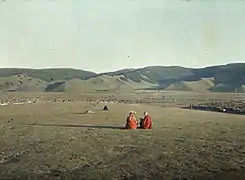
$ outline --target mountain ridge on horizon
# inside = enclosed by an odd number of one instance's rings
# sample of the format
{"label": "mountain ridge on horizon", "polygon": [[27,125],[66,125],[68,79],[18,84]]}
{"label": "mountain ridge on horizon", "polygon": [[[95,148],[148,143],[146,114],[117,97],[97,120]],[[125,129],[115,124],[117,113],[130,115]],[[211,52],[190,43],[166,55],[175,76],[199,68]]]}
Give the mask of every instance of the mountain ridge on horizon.
{"label": "mountain ridge on horizon", "polygon": [[96,72],[91,70],[79,68],[65,67],[50,67],[42,68],[18,67],[0,67],[0,70],[6,69],[25,70],[58,70],[56,69],[65,70],[80,70],[88,72],[91,72],[97,74],[105,74],[105,73],[121,71],[126,70],[136,70],[143,69],[149,67],[169,67],[167,68],[175,67],[179,67],[189,69],[201,69],[205,68],[221,66],[230,65],[234,65],[245,64],[245,62],[243,63],[239,62],[237,62],[232,63],[222,64],[214,65],[210,65],[199,67],[189,67],[177,65],[151,65],[135,68],[133,68],[127,67],[114,70],[101,72]]}
{"label": "mountain ridge on horizon", "polygon": [[216,92],[245,92],[245,63],[228,63],[230,64],[222,65],[209,66],[202,68],[190,68],[179,66],[148,66],[141,68],[127,68],[109,72],[97,73],[91,71],[69,68],[48,68],[40,69],[18,68],[0,68],[0,91],[46,91],[66,91],[66,87],[69,86],[69,89],[81,89],[82,92],[85,88],[88,91],[92,90],[115,91],[120,90],[124,91],[130,89],[132,90],[147,89],[186,91],[203,91],[207,92],[211,91]]}

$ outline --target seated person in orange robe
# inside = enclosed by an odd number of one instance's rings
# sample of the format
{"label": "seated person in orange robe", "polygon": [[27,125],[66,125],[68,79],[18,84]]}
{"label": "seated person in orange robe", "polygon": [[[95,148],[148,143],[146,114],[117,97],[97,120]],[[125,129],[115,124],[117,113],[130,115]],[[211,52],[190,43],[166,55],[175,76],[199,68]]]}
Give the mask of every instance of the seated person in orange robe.
{"label": "seated person in orange robe", "polygon": [[142,119],[141,124],[140,122],[141,128],[146,129],[152,129],[152,120],[150,116],[149,116],[147,112],[144,112],[144,119]]}
{"label": "seated person in orange robe", "polygon": [[136,117],[135,118],[136,113],[132,111],[129,113],[129,115],[126,120],[126,129],[137,129],[137,125],[138,123]]}

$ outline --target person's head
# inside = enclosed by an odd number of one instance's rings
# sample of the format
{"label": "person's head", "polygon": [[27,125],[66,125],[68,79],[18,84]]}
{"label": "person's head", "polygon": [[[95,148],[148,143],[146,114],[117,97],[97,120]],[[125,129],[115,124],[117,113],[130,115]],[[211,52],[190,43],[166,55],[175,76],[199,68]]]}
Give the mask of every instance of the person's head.
{"label": "person's head", "polygon": [[136,112],[134,111],[130,111],[129,115],[136,115]]}
{"label": "person's head", "polygon": [[147,116],[149,114],[146,112],[144,112],[144,116]]}

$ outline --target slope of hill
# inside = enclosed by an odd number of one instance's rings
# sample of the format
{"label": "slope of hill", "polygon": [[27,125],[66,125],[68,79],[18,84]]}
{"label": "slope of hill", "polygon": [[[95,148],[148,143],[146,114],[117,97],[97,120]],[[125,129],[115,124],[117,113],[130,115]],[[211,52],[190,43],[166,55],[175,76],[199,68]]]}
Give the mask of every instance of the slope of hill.
{"label": "slope of hill", "polygon": [[[83,91],[107,91],[111,90],[116,91],[126,91],[138,89],[156,89],[169,90],[202,91],[227,92],[243,92],[245,81],[245,63],[237,63],[235,64],[231,64],[195,69],[176,66],[165,67],[163,66],[153,66],[135,69],[124,69],[112,72],[97,74],[92,72],[72,69],[0,69],[0,78],[5,78],[5,80],[10,82],[17,74],[41,81],[41,84],[46,85],[45,91],[68,91],[68,89],[77,89]],[[32,83],[28,84],[27,82],[17,88],[12,84],[8,85],[5,81],[0,87],[0,89],[14,89],[17,91],[24,91],[30,89],[29,85],[33,87]],[[40,90],[43,88],[36,88]]]}
{"label": "slope of hill", "polygon": [[172,90],[181,91],[195,91],[197,92],[208,91],[215,86],[215,82],[214,78],[201,78],[200,80],[196,81],[183,81],[172,84],[166,88],[165,89],[165,90],[169,90],[174,91]]}
{"label": "slope of hill", "polygon": [[29,76],[33,78],[37,78],[47,82],[62,80],[65,80],[77,78],[82,79],[86,79],[92,76],[96,75],[97,74],[89,71],[88,71],[73,69],[64,68],[56,69],[25,69],[11,68],[7,68],[5,69],[0,69],[0,77],[7,77],[15,75],[21,74]]}
{"label": "slope of hill", "polygon": [[137,83],[127,79],[125,77],[121,76],[115,76],[101,75],[103,76],[93,77],[91,78],[86,80],[74,79],[66,81],[51,83],[44,91],[55,92],[59,91],[64,92],[78,91],[82,92],[87,91],[91,92],[96,91],[114,91],[112,92],[120,91],[124,91],[122,92],[128,91],[132,91],[141,88],[157,87],[157,84],[153,84],[142,81]]}
{"label": "slope of hill", "polygon": [[[144,81],[158,83],[158,89],[167,90],[167,89],[186,90],[193,89],[191,90],[206,91],[209,89],[210,91],[221,92],[233,92],[242,85],[245,84],[245,63],[235,63],[231,64],[195,69],[174,66],[169,67],[155,66],[148,67],[132,70],[132,69],[124,71],[123,70],[107,73],[110,75],[124,75],[126,78],[136,82]],[[213,78],[211,86],[206,85],[204,78]]]}
{"label": "slope of hill", "polygon": [[[121,75],[125,76],[126,78],[135,82],[141,82],[141,80],[152,83],[157,83],[167,79],[182,79],[191,75],[192,75],[191,69],[189,68],[180,67],[176,66],[167,67],[159,66],[150,66],[148,67],[136,69],[129,69],[121,70],[113,72],[104,73],[102,73],[110,76]],[[97,75],[98,76],[101,74]]]}
{"label": "slope of hill", "polygon": [[79,92],[79,93],[83,91],[83,80],[79,79],[70,79],[72,80],[63,81],[59,81],[51,83],[46,87],[44,91],[47,92]]}
{"label": "slope of hill", "polygon": [[245,84],[244,84],[239,87],[235,89],[235,92],[240,93],[245,93]]}
{"label": "slope of hill", "polygon": [[240,84],[245,83],[245,63],[235,63],[233,64],[229,64],[225,65],[208,67],[199,69],[195,69],[192,71],[195,77],[214,77],[216,82],[219,83],[231,83]]}
{"label": "slope of hill", "polygon": [[19,75],[12,75],[14,76],[4,77],[0,77],[0,90],[2,91],[9,92],[13,92],[17,91],[20,92],[24,92],[29,91],[27,92],[38,91],[43,91],[47,85],[48,83],[39,79],[30,77],[29,76]]}

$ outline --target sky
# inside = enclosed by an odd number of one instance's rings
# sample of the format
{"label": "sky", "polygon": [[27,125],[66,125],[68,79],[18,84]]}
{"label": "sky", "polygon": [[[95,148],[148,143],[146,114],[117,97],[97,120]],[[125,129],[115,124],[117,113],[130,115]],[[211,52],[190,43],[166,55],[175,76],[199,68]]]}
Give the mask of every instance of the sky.
{"label": "sky", "polygon": [[88,70],[98,73],[126,68],[134,68],[157,65],[168,66],[200,67],[239,62],[245,62],[245,2],[241,0],[156,0],[0,0],[0,68],[14,67],[23,68],[72,68]]}

